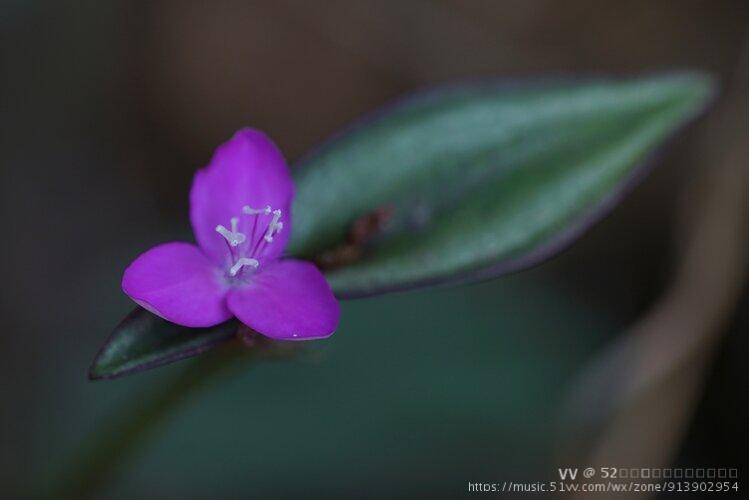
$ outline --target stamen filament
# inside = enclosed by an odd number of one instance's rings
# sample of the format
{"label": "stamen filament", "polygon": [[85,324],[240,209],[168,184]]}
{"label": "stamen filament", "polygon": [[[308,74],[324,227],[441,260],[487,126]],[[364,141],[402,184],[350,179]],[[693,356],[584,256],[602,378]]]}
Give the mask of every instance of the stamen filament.
{"label": "stamen filament", "polygon": [[234,247],[230,244],[228,240],[224,239],[225,242],[231,258],[232,263],[233,262],[235,258],[235,247]]}
{"label": "stamen filament", "polygon": [[238,231],[238,225],[239,219],[236,217],[231,217],[231,230],[229,230],[222,225],[216,226],[215,230],[224,237],[227,242],[233,247],[238,246],[246,240],[246,235]]}
{"label": "stamen filament", "polygon": [[241,269],[246,266],[252,267],[256,269],[259,265],[259,261],[253,258],[241,257],[243,258],[238,259],[236,263],[232,266],[229,272],[231,276],[236,276]]}
{"label": "stamen filament", "polygon": [[262,246],[262,244],[266,241],[264,237],[262,238],[258,238],[254,246],[251,250],[249,254],[253,257],[260,255],[259,251]]}
{"label": "stamen filament", "polygon": [[[259,267],[259,261],[255,258],[261,255],[266,245],[273,242],[274,236],[281,232],[284,225],[281,221],[282,213],[280,209],[273,210],[270,205],[260,208],[253,208],[247,204],[241,208],[242,214],[253,216],[252,228],[249,236],[249,241],[252,247],[248,253],[248,248],[237,248],[248,239],[246,234],[239,231],[239,217],[231,217],[231,230],[221,225],[216,226],[216,231],[225,239],[233,265],[228,272],[232,276],[237,275],[244,266]],[[260,215],[272,215],[272,217],[261,233],[262,237],[257,237]]]}
{"label": "stamen filament", "polygon": [[253,219],[253,223],[251,236],[250,237],[250,241],[254,241],[256,236],[256,231],[259,217],[255,216]]}

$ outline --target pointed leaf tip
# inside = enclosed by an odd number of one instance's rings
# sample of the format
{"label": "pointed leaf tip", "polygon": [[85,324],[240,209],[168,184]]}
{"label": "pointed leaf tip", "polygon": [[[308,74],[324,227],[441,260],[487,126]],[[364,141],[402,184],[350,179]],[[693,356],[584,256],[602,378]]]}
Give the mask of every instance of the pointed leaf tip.
{"label": "pointed leaf tip", "polygon": [[234,337],[237,333],[238,323],[233,320],[211,328],[187,328],[168,322],[138,306],[117,326],[94,359],[88,374],[90,380],[111,379],[138,372],[191,357],[206,351]]}
{"label": "pointed leaf tip", "polygon": [[354,222],[384,206],[393,207],[393,215],[377,236],[353,253],[359,260],[326,273],[337,296],[362,296],[423,286],[485,279],[532,265],[560,251],[613,208],[650,168],[654,152],[709,106],[717,90],[714,78],[702,72],[679,72],[625,80],[546,80],[507,84],[496,83],[453,85],[409,97],[335,137],[296,168],[297,196],[294,207],[295,227],[290,250],[298,256],[315,257],[347,244]]}

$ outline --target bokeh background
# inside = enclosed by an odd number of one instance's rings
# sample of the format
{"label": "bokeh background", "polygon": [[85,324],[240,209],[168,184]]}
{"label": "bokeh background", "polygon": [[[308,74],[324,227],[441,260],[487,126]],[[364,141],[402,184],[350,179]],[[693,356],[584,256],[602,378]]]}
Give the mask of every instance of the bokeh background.
{"label": "bokeh background", "polygon": [[380,496],[466,496],[468,482],[555,480],[556,468],[610,460],[612,466],[742,467],[745,463],[748,303],[744,282],[746,206],[739,202],[711,211],[710,200],[746,199],[746,162],[740,133],[749,115],[742,106],[741,62],[749,34],[749,3],[738,0],[531,1],[447,0],[350,1],[95,1],[4,0],[0,12],[0,124],[0,202],[2,221],[0,309],[0,497],[13,498],[47,494],[62,482],[99,429],[185,368],[188,362],[115,381],[88,383],[87,366],[112,328],[132,307],[118,286],[123,269],[139,253],[161,241],[190,238],[187,195],[193,172],[207,162],[214,147],[245,124],[266,130],[292,161],[354,118],[403,93],[436,83],[484,76],[629,75],[675,68],[694,68],[714,72],[728,89],[717,110],[676,140],[652,175],[612,214],[561,255],[533,269],[484,284],[404,293],[344,303],[341,329],[329,340],[313,344],[301,361],[243,368],[193,395],[161,423],[95,494],[99,498],[188,498]]}

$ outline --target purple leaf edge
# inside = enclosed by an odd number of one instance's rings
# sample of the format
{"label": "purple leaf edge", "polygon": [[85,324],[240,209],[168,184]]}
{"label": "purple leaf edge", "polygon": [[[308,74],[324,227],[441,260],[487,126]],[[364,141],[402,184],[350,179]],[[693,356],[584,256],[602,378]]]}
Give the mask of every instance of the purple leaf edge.
{"label": "purple leaf edge", "polygon": [[684,132],[709,113],[714,106],[720,93],[720,85],[713,75],[705,71],[680,69],[633,75],[602,75],[570,76],[562,74],[557,76],[504,78],[499,77],[467,80],[426,87],[396,98],[360,118],[333,134],[294,164],[293,173],[303,169],[317,156],[323,154],[335,143],[344,137],[357,132],[402,106],[425,102],[449,93],[468,89],[501,88],[508,90],[537,87],[555,84],[622,82],[669,76],[700,76],[712,80],[713,88],[702,106],[696,109],[657,146],[607,195],[574,221],[542,243],[520,256],[500,260],[494,264],[448,275],[389,286],[334,293],[336,297],[343,300],[366,298],[384,294],[410,291],[430,287],[458,286],[483,282],[509,274],[526,270],[542,264],[567,249],[592,227],[606,218],[636,187],[640,185],[680,139]]}

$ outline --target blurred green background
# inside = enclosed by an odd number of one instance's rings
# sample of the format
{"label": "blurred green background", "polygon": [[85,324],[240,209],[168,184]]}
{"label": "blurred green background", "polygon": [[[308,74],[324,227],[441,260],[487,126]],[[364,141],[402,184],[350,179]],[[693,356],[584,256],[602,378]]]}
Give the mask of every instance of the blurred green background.
{"label": "blurred green background", "polygon": [[[245,124],[266,130],[292,161],[350,120],[403,92],[434,83],[487,75],[622,74],[689,67],[729,76],[738,59],[749,21],[749,4],[742,1],[705,0],[610,2],[591,1],[418,1],[242,2],[238,1],[68,2],[5,1],[0,18],[2,79],[0,197],[4,235],[0,251],[0,373],[3,401],[0,419],[0,490],[10,499],[46,489],[71,467],[71,457],[126,405],[136,404],[190,362],[111,382],[87,382],[86,367],[112,328],[132,307],[118,286],[123,268],[140,252],[162,241],[189,238],[187,194],[193,172],[207,161],[214,147]],[[582,368],[648,310],[674,269],[675,206],[700,162],[696,144],[704,129],[700,124],[674,145],[652,176],[610,216],[564,254],[532,270],[484,284],[399,294],[344,303],[341,327],[330,340],[314,343],[301,361],[249,366],[196,394],[162,424],[101,493],[102,498],[195,498],[341,496],[466,495],[467,481],[553,480],[564,402]],[[740,467],[745,459],[738,443],[746,437],[746,292],[729,315],[694,414],[674,457],[676,465]]]}

